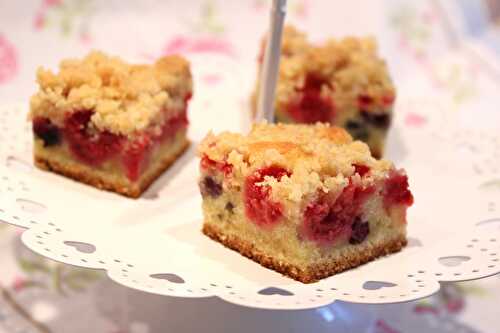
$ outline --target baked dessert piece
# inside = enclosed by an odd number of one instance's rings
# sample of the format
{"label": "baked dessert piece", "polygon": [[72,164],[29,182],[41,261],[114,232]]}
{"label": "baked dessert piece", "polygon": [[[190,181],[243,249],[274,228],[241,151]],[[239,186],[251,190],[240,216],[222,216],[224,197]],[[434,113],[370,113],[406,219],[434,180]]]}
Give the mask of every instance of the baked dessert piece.
{"label": "baked dessert piece", "polygon": [[226,132],[218,135],[209,134],[201,144],[199,149],[201,176],[199,184],[203,200],[204,223],[203,232],[210,237],[261,264],[305,283],[310,283],[364,263],[383,255],[398,251],[406,244],[406,211],[413,201],[405,171],[396,169],[389,161],[373,159],[367,145],[359,141],[353,142],[349,134],[343,129],[319,123],[314,125],[281,124],[273,125],[263,124],[254,126],[250,133],[246,136]]}
{"label": "baked dessert piece", "polygon": [[[309,42],[304,34],[289,26],[284,30],[280,68],[276,92],[275,111],[275,121],[286,123],[306,123],[325,122],[345,128],[354,138],[366,142],[369,146],[374,157],[380,158],[383,154],[385,138],[391,122],[393,106],[396,94],[385,63],[377,54],[377,48],[375,40],[371,38],[355,38],[351,37],[340,40],[331,39],[322,45],[314,45]],[[259,59],[259,74],[263,56],[264,41]],[[255,111],[257,97],[254,93],[253,106]],[[258,79],[256,93],[260,84]]]}
{"label": "baked dessert piece", "polygon": [[171,56],[162,58],[152,65],[130,65],[118,58],[93,51],[82,60],[66,60],[61,62],[59,72],[55,74],[49,70],[38,69],[37,79],[40,89],[31,99],[30,117],[33,125],[34,139],[34,161],[39,168],[52,171],[99,188],[113,191],[131,197],[137,197],[190,145],[185,133],[188,126],[187,105],[192,93],[192,80],[188,62],[181,57]]}

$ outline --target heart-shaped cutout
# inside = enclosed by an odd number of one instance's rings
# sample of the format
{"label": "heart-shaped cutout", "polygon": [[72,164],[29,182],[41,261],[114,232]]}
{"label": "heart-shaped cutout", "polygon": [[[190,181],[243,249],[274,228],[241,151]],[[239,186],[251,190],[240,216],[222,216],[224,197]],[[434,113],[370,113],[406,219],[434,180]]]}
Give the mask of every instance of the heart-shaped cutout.
{"label": "heart-shaped cutout", "polygon": [[151,278],[156,279],[165,280],[172,283],[180,284],[185,283],[184,279],[177,275],[172,273],[161,273],[157,274],[154,274],[150,275]]}
{"label": "heart-shaped cutout", "polygon": [[85,254],[93,253],[96,251],[96,247],[93,245],[88,243],[72,241],[64,241],[64,244],[71,247],[75,248],[78,251],[82,253],[87,253]]}
{"label": "heart-shaped cutout", "polygon": [[366,281],[363,285],[363,289],[368,290],[378,290],[384,288],[389,288],[397,286],[397,284],[389,282],[381,281]]}
{"label": "heart-shaped cutout", "polygon": [[275,287],[269,287],[259,291],[258,294],[262,295],[266,295],[268,296],[273,295],[290,296],[294,295],[293,293],[287,290]]}
{"label": "heart-shaped cutout", "polygon": [[20,206],[22,210],[29,213],[36,214],[44,212],[46,210],[46,206],[40,203],[28,199],[24,199],[20,198],[16,199],[16,203]]}
{"label": "heart-shaped cutout", "polygon": [[455,267],[460,265],[464,262],[469,261],[471,258],[467,256],[448,256],[446,257],[440,257],[438,260],[442,265],[450,267]]}

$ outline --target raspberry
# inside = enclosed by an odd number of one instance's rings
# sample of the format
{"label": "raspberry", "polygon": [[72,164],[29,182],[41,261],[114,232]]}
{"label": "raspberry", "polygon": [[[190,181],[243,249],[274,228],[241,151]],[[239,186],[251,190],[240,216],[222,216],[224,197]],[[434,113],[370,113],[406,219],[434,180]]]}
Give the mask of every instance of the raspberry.
{"label": "raspberry", "polygon": [[276,224],[282,216],[282,206],[280,203],[271,201],[270,197],[271,189],[268,185],[256,185],[262,182],[266,176],[276,178],[279,182],[284,175],[288,176],[291,174],[285,169],[278,166],[272,166],[256,171],[246,179],[245,184],[244,191],[245,211],[248,218],[259,226],[271,226]]}
{"label": "raspberry", "polygon": [[385,106],[390,106],[394,103],[395,99],[395,96],[393,95],[387,95],[382,97],[382,102],[384,105]]}
{"label": "raspberry", "polygon": [[[127,176],[131,181],[136,181],[140,176],[141,172],[144,168],[150,155],[150,152],[155,143],[160,143],[166,139],[173,138],[180,129],[186,127],[188,123],[187,114],[185,111],[178,115],[169,119],[162,125],[160,133],[156,135],[144,134],[137,138],[125,148],[122,160],[126,170]],[[186,98],[190,98],[188,94]]]}
{"label": "raspberry", "polygon": [[78,158],[87,163],[93,165],[98,165],[110,157],[116,154],[121,150],[123,139],[122,137],[106,131],[94,133],[89,133],[88,128],[88,124],[92,115],[92,111],[88,110],[83,111],[78,111],[68,115],[65,120],[64,135],[68,142],[71,150]]}
{"label": "raspberry", "polygon": [[355,173],[357,173],[362,177],[370,171],[370,168],[367,166],[359,164],[353,164],[353,166],[355,169]]}
{"label": "raspberry", "polygon": [[[163,124],[161,129],[161,133],[158,138],[158,141],[162,141],[167,138],[171,138],[175,136],[180,129],[187,127],[189,122],[188,120],[186,111],[183,112],[176,116],[169,119]],[[185,98],[190,98],[188,94]]]}
{"label": "raspberry", "polygon": [[306,239],[316,242],[321,245],[327,246],[332,244],[337,240],[349,237],[352,232],[352,226],[359,214],[360,207],[365,201],[368,195],[373,192],[373,187],[363,188],[350,184],[344,188],[344,189],[338,198],[333,202],[325,196],[321,197],[315,202],[309,204],[305,210],[303,223],[301,233]]}
{"label": "raspberry", "polygon": [[209,176],[206,176],[200,183],[200,189],[202,196],[209,196],[214,198],[219,197],[222,193],[223,192],[222,185],[219,183],[213,178]]}
{"label": "raspberry", "polygon": [[146,163],[153,144],[151,138],[147,135],[142,135],[137,138],[131,143],[126,147],[122,158],[122,162],[125,167],[126,173],[129,180],[134,181],[138,180],[142,170]]}
{"label": "raspberry", "polygon": [[206,170],[215,169],[219,171],[225,173],[223,174],[228,175],[232,173],[232,165],[226,162],[221,162],[212,160],[207,156],[205,155],[201,158],[200,165],[201,168]]}
{"label": "raspberry", "polygon": [[383,193],[384,197],[384,204],[386,208],[387,208],[393,205],[404,205],[409,206],[413,204],[414,199],[412,194],[409,188],[408,177],[403,171],[399,170],[400,171],[392,171],[388,177],[385,182],[385,188]]}
{"label": "raspberry", "polygon": [[373,103],[373,99],[371,96],[363,94],[359,94],[361,95],[358,95],[358,105],[360,108],[364,108],[371,105]]}
{"label": "raspberry", "polygon": [[34,134],[43,141],[43,147],[47,147],[59,144],[61,140],[61,136],[59,128],[50,121],[48,118],[38,117],[33,120],[33,126],[32,124]]}
{"label": "raspberry", "polygon": [[360,217],[356,217],[351,227],[352,231],[351,236],[349,240],[349,243],[354,245],[362,243],[365,240],[369,233],[369,223],[367,222],[363,222]]}
{"label": "raspberry", "polygon": [[[132,181],[139,179],[141,173],[148,161],[151,149],[155,144],[172,137],[174,137],[178,130],[187,126],[188,122],[187,115],[185,111],[165,122],[161,128],[161,131],[156,135],[149,133],[141,135],[129,142],[122,136],[113,134],[107,131],[98,132],[88,127],[93,112],[89,110],[75,112],[68,115],[65,120],[64,134],[68,141],[71,151],[81,160],[92,165],[98,165],[119,153],[127,176]],[[191,98],[188,94],[186,98]]]}
{"label": "raspberry", "polygon": [[321,96],[321,89],[323,85],[329,85],[329,83],[316,75],[310,74],[305,79],[304,87],[300,91],[300,98],[292,103],[288,108],[288,112],[297,122],[306,123],[326,122],[330,122],[332,117],[334,116],[334,103],[327,97]]}

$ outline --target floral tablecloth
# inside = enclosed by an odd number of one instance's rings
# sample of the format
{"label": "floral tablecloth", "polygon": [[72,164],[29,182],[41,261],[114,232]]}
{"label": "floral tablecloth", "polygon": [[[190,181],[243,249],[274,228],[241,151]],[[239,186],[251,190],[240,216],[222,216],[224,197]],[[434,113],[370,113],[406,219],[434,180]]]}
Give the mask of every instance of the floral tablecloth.
{"label": "floral tablecloth", "polygon": [[[0,332],[189,332],[193,331],[216,332],[226,331],[255,332],[355,331],[360,332],[499,332],[500,277],[494,276],[479,281],[445,284],[438,294],[427,299],[396,305],[358,305],[339,302],[319,309],[303,311],[270,311],[244,308],[213,298],[198,300],[172,298],[146,294],[114,284],[100,272],[71,267],[47,260],[27,250],[20,242],[20,230],[0,223]],[[68,0],[25,0],[21,1],[0,1],[0,103],[26,102],[35,89],[34,72],[39,65],[55,67],[61,58],[82,55],[91,49],[98,49],[130,59],[149,61],[163,54],[181,53],[189,57],[210,57],[217,60],[196,85],[196,89],[215,90],[234,80],[241,88],[241,104],[246,103],[255,76],[255,62],[259,38],[267,28],[269,0],[218,1],[214,0],[163,1],[159,0],[128,1]],[[400,95],[415,96],[431,93],[423,103],[404,103],[399,105],[398,114],[409,127],[426,126],[430,114],[422,112],[422,107],[437,106],[451,110],[464,125],[480,128],[500,129],[500,115],[496,106],[500,77],[500,1],[494,0],[396,0],[348,1],[289,0],[287,20],[308,31],[314,40],[349,34],[372,34],[376,36],[398,86]],[[500,203],[490,202],[487,209],[493,213],[499,209]],[[489,179],[488,184],[500,184],[500,179]]]}

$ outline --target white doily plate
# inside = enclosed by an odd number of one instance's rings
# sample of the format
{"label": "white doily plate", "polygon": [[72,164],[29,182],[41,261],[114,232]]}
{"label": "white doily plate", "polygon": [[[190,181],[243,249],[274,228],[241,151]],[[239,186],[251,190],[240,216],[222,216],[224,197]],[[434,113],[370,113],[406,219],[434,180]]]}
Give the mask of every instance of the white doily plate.
{"label": "white doily plate", "polygon": [[[277,309],[298,309],[318,307],[339,300],[364,303],[383,303],[408,301],[427,296],[439,290],[439,281],[455,281],[481,278],[500,272],[500,215],[497,208],[500,196],[500,141],[497,135],[458,130],[439,121],[409,128],[402,123],[404,112],[400,112],[390,135],[389,157],[408,172],[416,203],[409,211],[409,246],[401,252],[307,286],[282,276],[255,263],[203,236],[200,231],[202,219],[197,184],[197,162],[192,149],[140,199],[132,200],[87,186],[34,168],[31,161],[31,131],[26,119],[27,106],[21,105],[0,107],[0,220],[26,228],[21,240],[34,251],[59,262],[97,269],[105,269],[113,280],[132,288],[169,296],[192,297],[217,296],[230,302],[246,306]],[[208,90],[195,99],[190,112],[192,123],[191,138],[195,145],[209,128],[235,128],[234,124],[241,124],[240,129],[244,127],[245,120],[236,110],[241,109],[239,102],[208,106],[202,101]]]}

